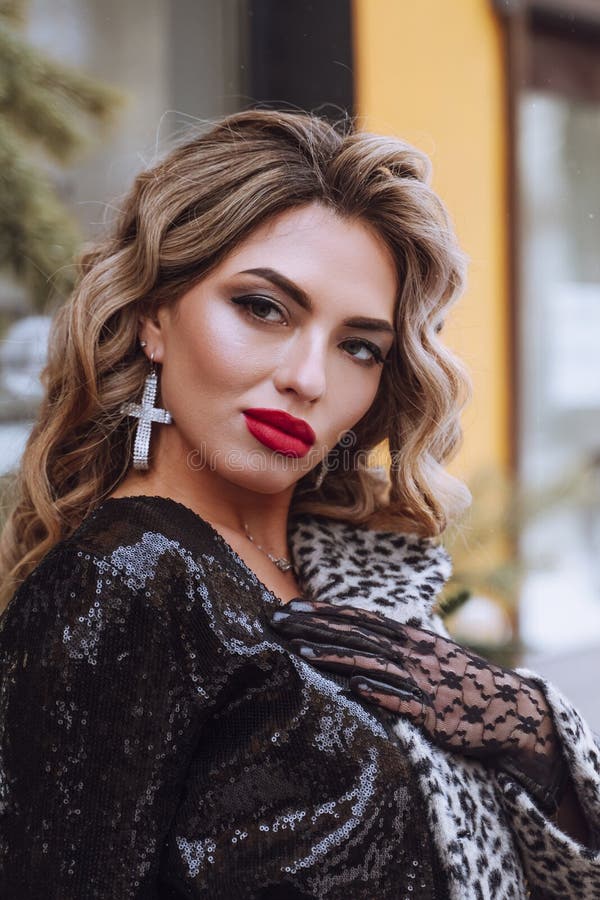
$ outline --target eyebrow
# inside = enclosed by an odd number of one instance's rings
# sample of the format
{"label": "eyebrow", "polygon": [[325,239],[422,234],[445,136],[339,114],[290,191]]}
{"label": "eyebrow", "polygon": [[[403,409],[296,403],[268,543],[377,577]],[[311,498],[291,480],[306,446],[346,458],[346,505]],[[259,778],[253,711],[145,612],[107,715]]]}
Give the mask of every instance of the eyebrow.
{"label": "eyebrow", "polygon": [[[313,311],[314,307],[310,298],[299,286],[278,271],[267,267],[260,267],[244,270],[238,274],[256,275],[269,281],[284,291],[300,306],[307,311]],[[353,316],[343,320],[342,325],[365,330],[382,332],[395,335],[395,329],[388,321],[376,318],[360,316]]]}

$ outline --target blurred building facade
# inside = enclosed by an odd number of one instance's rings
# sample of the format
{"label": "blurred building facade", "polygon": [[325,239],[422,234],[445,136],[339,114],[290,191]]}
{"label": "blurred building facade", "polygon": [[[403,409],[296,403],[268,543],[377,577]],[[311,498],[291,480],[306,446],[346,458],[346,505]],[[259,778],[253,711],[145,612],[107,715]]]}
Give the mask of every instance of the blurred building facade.
{"label": "blurred building facade", "polygon": [[[476,473],[489,471],[491,480],[506,471],[528,498],[514,547],[526,570],[519,587],[516,623],[527,649],[524,660],[563,680],[565,671],[572,672],[570,685],[591,721],[600,723],[600,707],[592,689],[600,670],[600,256],[600,7],[595,0],[471,0],[454,5],[425,0],[417,4],[355,0],[354,9],[356,109],[369,129],[399,134],[429,152],[434,164],[433,184],[451,211],[462,245],[470,256],[469,287],[449,321],[444,338],[468,364],[474,381],[474,399],[463,419],[466,443],[451,469],[471,483]],[[486,543],[485,553],[505,553],[501,520],[495,520],[499,541]],[[478,536],[474,534],[467,549],[478,555]]]}

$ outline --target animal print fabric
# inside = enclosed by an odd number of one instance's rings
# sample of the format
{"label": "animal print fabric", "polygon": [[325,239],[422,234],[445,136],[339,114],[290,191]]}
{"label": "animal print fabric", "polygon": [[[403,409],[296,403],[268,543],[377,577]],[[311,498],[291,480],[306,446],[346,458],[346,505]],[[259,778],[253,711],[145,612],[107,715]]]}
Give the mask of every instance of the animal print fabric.
{"label": "animal print fabric", "polygon": [[[391,729],[417,771],[427,803],[426,815],[449,879],[451,900],[513,900],[526,897],[587,900],[600,900],[600,746],[594,734],[570,701],[550,682],[526,668],[516,668],[516,672],[540,685],[552,713],[569,771],[591,835],[590,846],[584,846],[564,832],[540,808],[515,777],[433,744],[415,724],[398,715]],[[380,612],[401,623],[429,629],[447,638],[451,635],[434,609],[435,597],[452,572],[452,562],[445,548],[435,539],[370,529],[323,517],[297,516],[288,535],[304,596],[338,605],[347,604]]]}

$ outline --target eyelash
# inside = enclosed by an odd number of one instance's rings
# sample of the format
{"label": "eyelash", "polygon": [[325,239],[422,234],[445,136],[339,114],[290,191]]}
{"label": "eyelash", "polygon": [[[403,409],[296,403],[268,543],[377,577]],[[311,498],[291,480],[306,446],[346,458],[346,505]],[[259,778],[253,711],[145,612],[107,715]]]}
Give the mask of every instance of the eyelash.
{"label": "eyelash", "polygon": [[[251,312],[249,308],[257,302],[265,304],[281,313],[280,307],[268,298],[256,295],[240,297],[233,297],[231,302],[243,307],[245,312],[249,315],[256,321],[266,322],[267,320]],[[362,360],[357,357],[353,357],[357,363],[367,366],[379,365],[383,365],[389,362],[386,358],[385,360],[378,347],[366,341],[359,339],[349,339],[346,343],[359,343],[372,353],[372,360]]]}

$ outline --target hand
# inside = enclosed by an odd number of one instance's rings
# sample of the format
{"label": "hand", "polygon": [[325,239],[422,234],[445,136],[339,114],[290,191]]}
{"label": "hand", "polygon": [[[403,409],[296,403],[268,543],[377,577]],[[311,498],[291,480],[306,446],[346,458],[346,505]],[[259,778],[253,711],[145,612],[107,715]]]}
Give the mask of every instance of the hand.
{"label": "hand", "polygon": [[270,621],[289,638],[294,651],[302,655],[302,646],[314,652],[314,657],[303,656],[319,668],[350,675],[350,686],[359,696],[392,712],[406,715],[444,749],[483,759],[493,759],[513,774],[519,773],[533,793],[540,787],[537,797],[549,806],[554,804],[552,793],[563,781],[566,771],[550,710],[542,692],[534,682],[509,669],[493,664],[461,645],[434,632],[402,624],[379,613],[346,605],[336,606],[327,602],[293,600]]}

